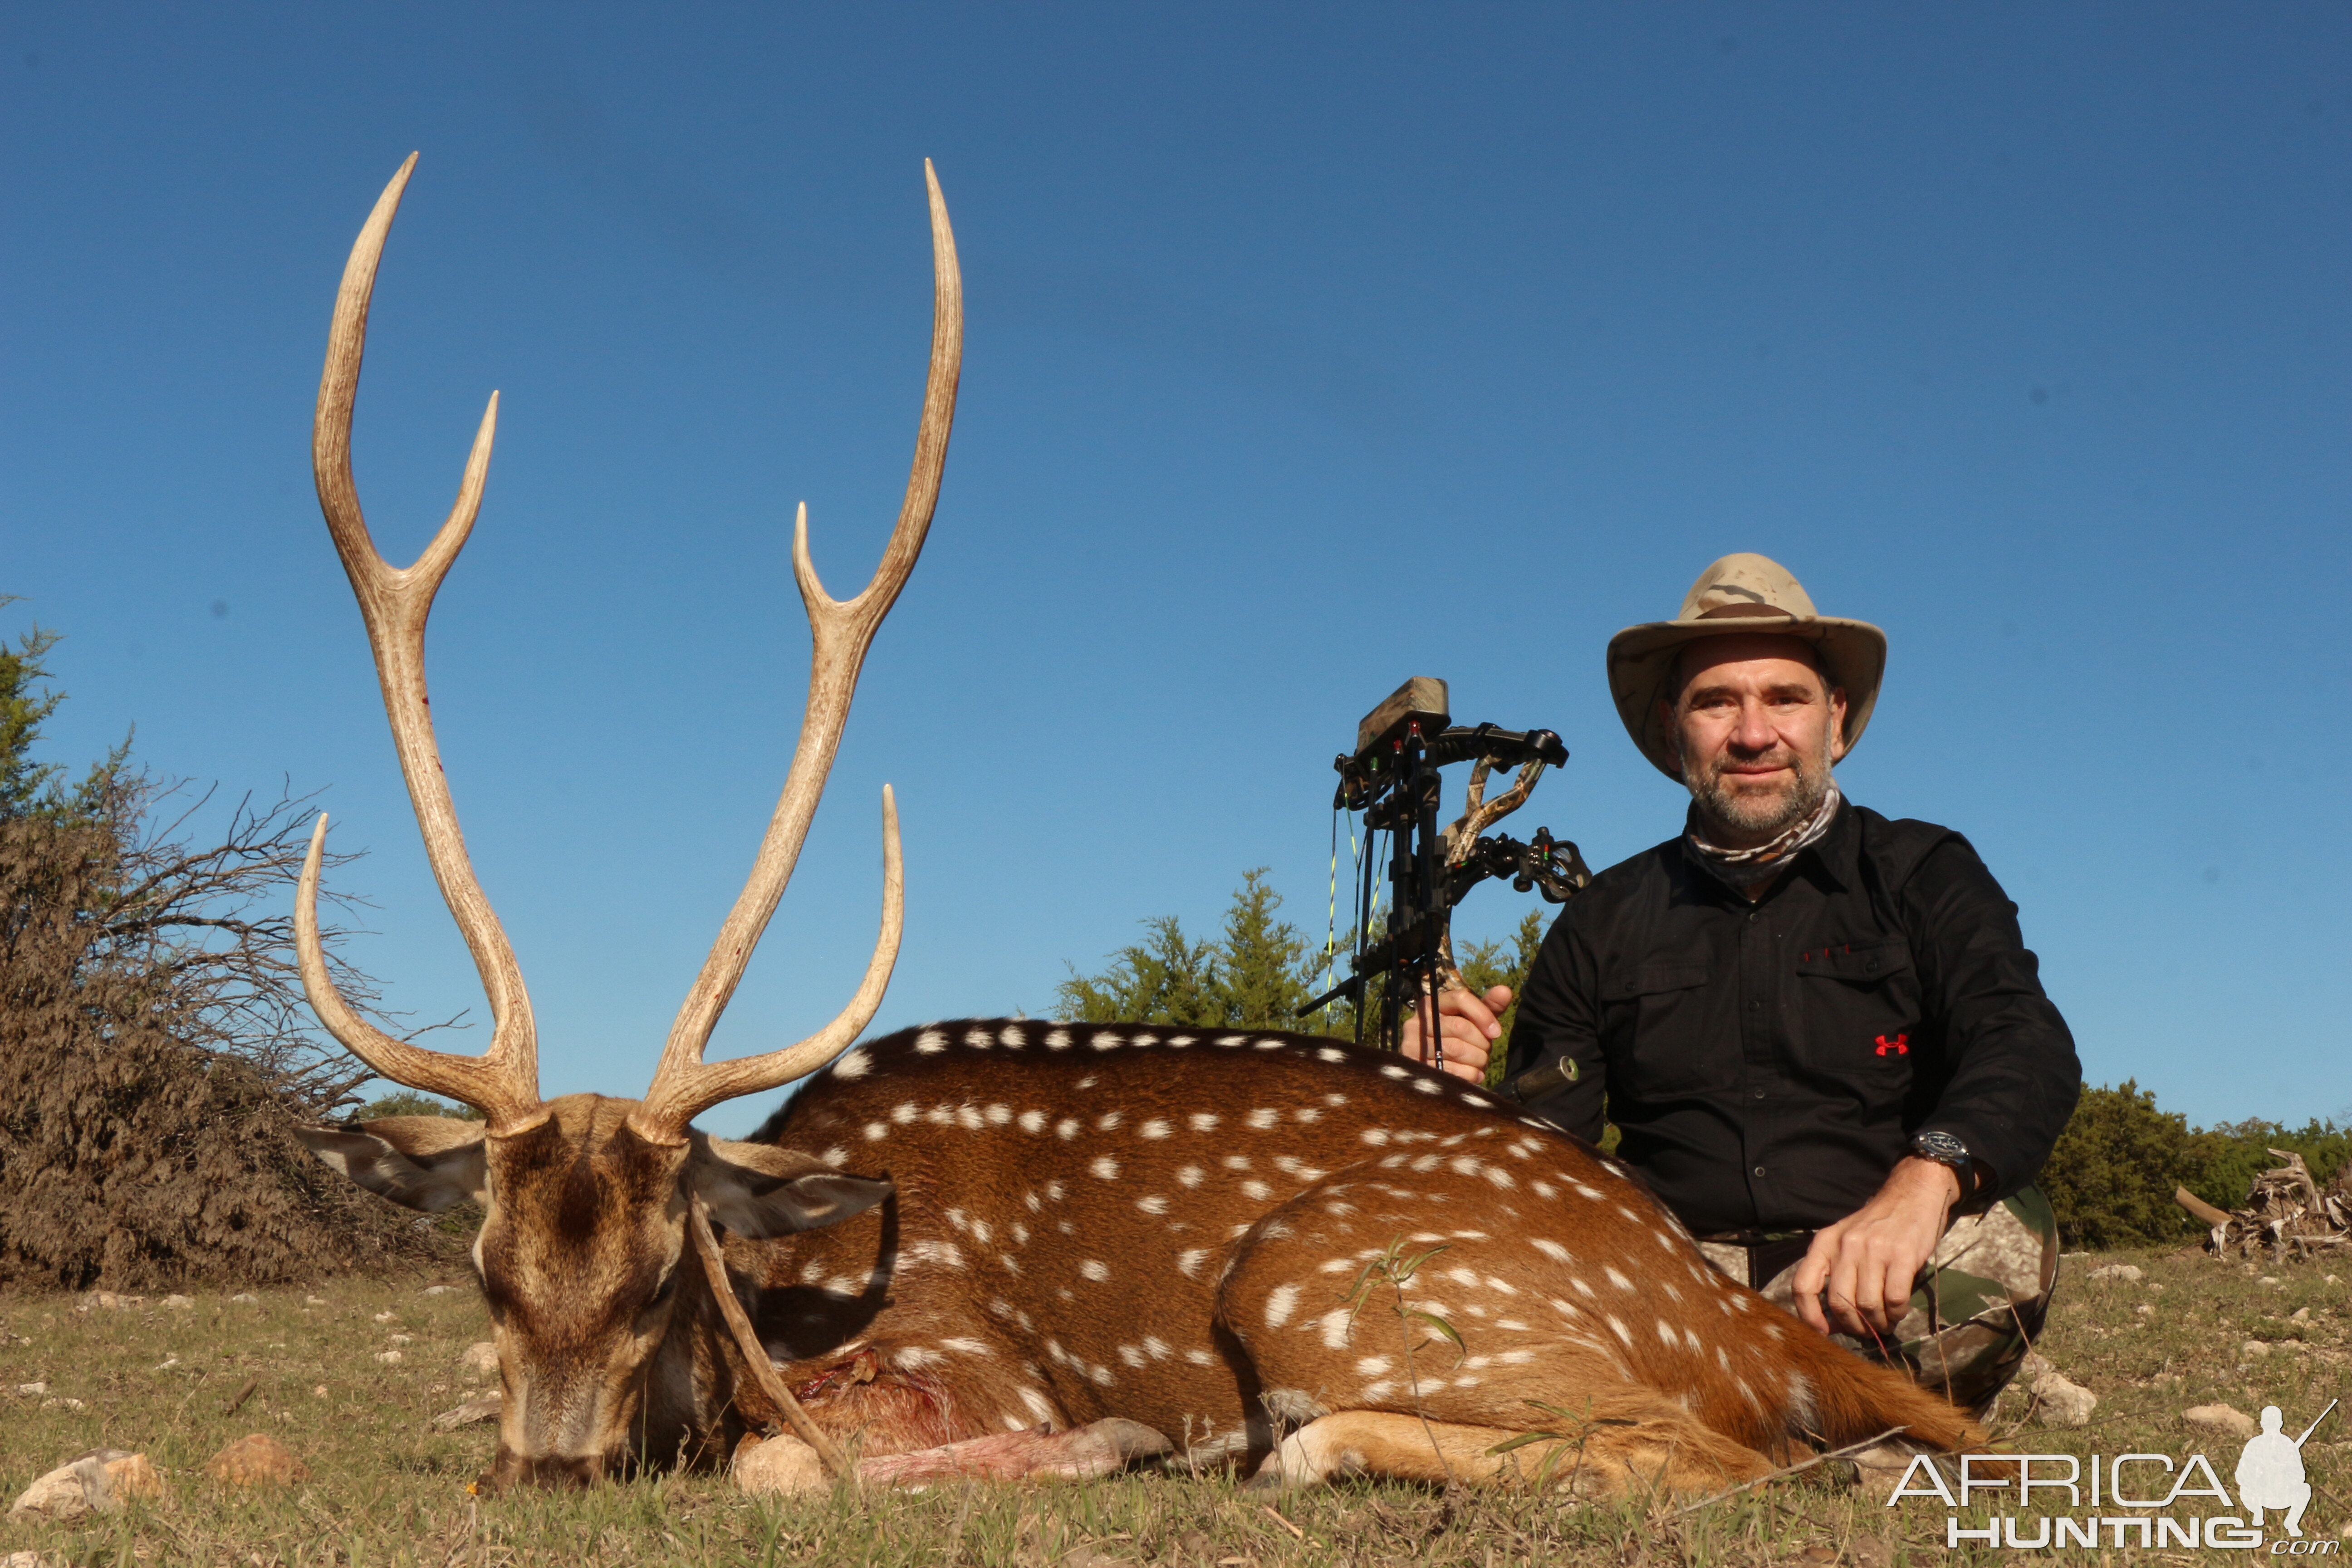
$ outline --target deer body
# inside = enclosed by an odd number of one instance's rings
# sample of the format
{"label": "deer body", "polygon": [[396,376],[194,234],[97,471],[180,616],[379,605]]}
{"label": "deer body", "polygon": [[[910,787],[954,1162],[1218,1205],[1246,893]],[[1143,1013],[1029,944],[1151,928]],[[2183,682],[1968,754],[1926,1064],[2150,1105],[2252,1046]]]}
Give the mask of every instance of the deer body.
{"label": "deer body", "polygon": [[[819,1075],[756,1136],[826,1167],[892,1183],[894,1199],[836,1226],[781,1237],[747,1260],[764,1342],[820,1424],[880,1455],[1042,1425],[1064,1428],[1119,1417],[1181,1438],[1196,1459],[1266,1460],[1289,1430],[1349,1411],[1404,1418],[1409,1449],[1423,1420],[1505,1437],[1633,1412],[1639,1447],[1681,1447],[1702,1485],[1759,1472],[1796,1441],[1862,1441],[1900,1425],[1934,1446],[1958,1442],[1970,1429],[1954,1408],[1828,1344],[1707,1266],[1686,1234],[1615,1162],[1489,1093],[1402,1059],[1310,1037],[997,1020],[936,1025],[859,1047]],[[1303,1448],[1276,1458],[1275,1474],[1316,1468]],[[1630,1447],[1612,1424],[1603,1451]]]}

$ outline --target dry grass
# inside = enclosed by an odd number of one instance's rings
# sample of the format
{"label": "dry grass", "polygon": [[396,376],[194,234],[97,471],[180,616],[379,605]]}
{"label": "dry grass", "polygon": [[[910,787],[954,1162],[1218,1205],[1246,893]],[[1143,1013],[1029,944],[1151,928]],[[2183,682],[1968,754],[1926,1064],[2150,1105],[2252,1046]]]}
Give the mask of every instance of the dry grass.
{"label": "dry grass", "polygon": [[[1946,1557],[1941,1507],[1907,1501],[1893,1509],[1820,1471],[1679,1517],[1665,1506],[1591,1506],[1528,1494],[1444,1495],[1402,1486],[1351,1486],[1268,1500],[1223,1479],[1148,1475],[1080,1486],[962,1488],[777,1503],[742,1499],[720,1478],[669,1479],[575,1494],[477,1500],[465,1490],[494,1443],[488,1426],[437,1434],[428,1418],[478,1390],[458,1370],[461,1352],[485,1328],[470,1288],[429,1297],[411,1283],[355,1283],[263,1293],[257,1306],[205,1294],[189,1309],[79,1310],[74,1297],[0,1298],[0,1483],[10,1496],[60,1460],[97,1445],[147,1451],[173,1483],[172,1500],[72,1525],[0,1523],[0,1552],[38,1552],[46,1563],[454,1564],[1015,1564],[1022,1568],[1107,1568],[1117,1563],[1247,1568],[1349,1563],[1497,1568],[1525,1563],[1728,1564],[1848,1562],[1870,1568]],[[2088,1430],[2015,1430],[2021,1447],[2042,1452],[2208,1451],[2226,1479],[2236,1445],[2191,1436],[2179,1413],[2198,1403],[2281,1404],[2297,1428],[2338,1392],[2352,1392],[2352,1286],[2323,1283],[2324,1268],[2279,1268],[2276,1285],[2203,1258],[2137,1257],[2148,1278],[2138,1285],[2089,1282],[2090,1259],[2073,1259],[2043,1352],[2102,1401]],[[276,1434],[312,1467],[312,1481],[281,1492],[233,1494],[203,1476],[205,1458],[250,1431]],[[2332,1537],[2352,1516],[2352,1425],[2331,1425],[2307,1450],[2317,1497],[2305,1529]],[[2013,1428],[2026,1402],[2012,1393],[2000,1424]],[[224,1408],[250,1378],[256,1388],[235,1415]],[[46,1396],[12,1393],[32,1381],[49,1384]],[[2250,1339],[2273,1348],[2244,1358]]]}

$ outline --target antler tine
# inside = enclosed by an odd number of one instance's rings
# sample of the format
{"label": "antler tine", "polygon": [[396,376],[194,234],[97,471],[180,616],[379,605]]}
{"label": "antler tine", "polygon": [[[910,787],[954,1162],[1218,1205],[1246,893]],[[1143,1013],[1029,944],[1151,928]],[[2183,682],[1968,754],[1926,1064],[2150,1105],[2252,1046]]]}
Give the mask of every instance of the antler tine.
{"label": "antler tine", "polygon": [[412,153],[386,187],[355,242],[337,296],[314,425],[314,471],[322,513],[362,614],[397,753],[433,871],[478,968],[495,1020],[492,1042],[483,1058],[464,1057],[409,1047],[365,1023],[335,991],[318,942],[314,905],[326,817],[316,827],[298,900],[298,940],[302,976],[314,1009],[331,1035],[383,1076],[416,1088],[456,1096],[488,1114],[493,1132],[517,1131],[540,1119],[534,1020],[511,946],[471,868],[433,732],[424,666],[424,637],[434,596],[470,532],[479,508],[495,434],[499,396],[492,393],[449,516],[414,565],[395,570],[377,552],[363,519],[352,472],[351,434],[373,286],[382,250],[417,156]]}
{"label": "antler tine", "polygon": [[849,1005],[825,1029],[790,1047],[731,1062],[704,1064],[703,1050],[789,882],[845,724],[864,657],[919,557],[935,509],[953,416],[961,352],[961,296],[954,238],[935,171],[925,162],[935,267],[934,325],[926,394],[908,489],[897,524],[873,579],[848,602],[832,600],[819,580],[808,550],[805,504],[797,512],[793,548],[794,573],[812,627],[813,649],[808,701],[793,763],[749,878],[677,1015],[651,1085],[632,1121],[650,1140],[676,1142],[695,1115],[725,1100],[776,1087],[814,1070],[856,1037],[878,1007],[895,960],[902,925],[903,881],[894,801],[885,788],[885,896],[880,937],[864,982]]}

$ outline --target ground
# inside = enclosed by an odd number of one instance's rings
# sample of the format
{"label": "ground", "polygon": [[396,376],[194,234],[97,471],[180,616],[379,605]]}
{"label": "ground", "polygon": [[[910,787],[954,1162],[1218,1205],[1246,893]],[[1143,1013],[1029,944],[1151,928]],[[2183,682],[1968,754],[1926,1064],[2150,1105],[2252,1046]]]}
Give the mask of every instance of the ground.
{"label": "ground", "polygon": [[[0,1523],[0,1564],[1009,1564],[1023,1568],[1096,1568],[1160,1563],[1239,1568],[1332,1563],[1462,1564],[1850,1563],[1867,1568],[1992,1554],[1946,1551],[1942,1505],[1864,1493],[1825,1468],[1705,1507],[1583,1505],[1529,1494],[1460,1494],[1397,1486],[1352,1486],[1269,1499],[1223,1479],[1150,1474],[1079,1486],[970,1488],[777,1502],[746,1500],[722,1478],[670,1479],[565,1495],[477,1500],[466,1489],[494,1447],[489,1425],[437,1432],[429,1418],[483,1391],[460,1359],[486,1326],[470,1285],[427,1295],[428,1279],[259,1291],[257,1302],[198,1291],[190,1306],[101,1306],[83,1296],[0,1296],[0,1485],[11,1500],[37,1475],[94,1446],[145,1451],[171,1480],[173,1497],[76,1524]],[[2070,1257],[2042,1353],[2101,1401],[2087,1429],[2045,1430],[2013,1390],[1996,1414],[1995,1427],[2020,1452],[2207,1452],[2226,1483],[2239,1444],[2184,1427],[2184,1408],[2224,1402],[2249,1415],[2278,1403],[2297,1432],[2335,1395],[2352,1393],[2352,1261],[2249,1270],[2191,1255]],[[204,1460],[232,1439],[256,1430],[278,1436],[310,1466],[311,1480],[279,1491],[234,1494],[204,1476]],[[2352,1426],[2340,1407],[2305,1450],[2315,1491],[2305,1532],[2328,1539],[2352,1524]],[[2142,1281],[2091,1280],[2092,1268],[2111,1261],[2138,1265]],[[2092,1561],[2074,1549],[2036,1554],[2043,1562]]]}

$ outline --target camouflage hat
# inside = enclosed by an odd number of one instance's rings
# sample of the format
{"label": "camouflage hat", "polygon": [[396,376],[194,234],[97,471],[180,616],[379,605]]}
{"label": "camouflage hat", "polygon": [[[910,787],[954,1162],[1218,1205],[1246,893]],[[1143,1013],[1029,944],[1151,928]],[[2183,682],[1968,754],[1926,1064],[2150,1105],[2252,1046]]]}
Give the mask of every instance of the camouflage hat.
{"label": "camouflage hat", "polygon": [[1628,627],[1612,637],[1606,656],[1610,691],[1628,732],[1646,758],[1677,782],[1683,777],[1657,710],[1660,701],[1671,701],[1676,655],[1685,645],[1698,638],[1739,634],[1786,635],[1811,643],[1832,685],[1845,690],[1847,703],[1843,739],[1849,749],[1858,741],[1871,716],[1883,675],[1886,646],[1884,631],[1867,622],[1820,616],[1801,585],[1784,567],[1759,554],[1742,552],[1725,556],[1705,568],[1690,589],[1675,619]]}

